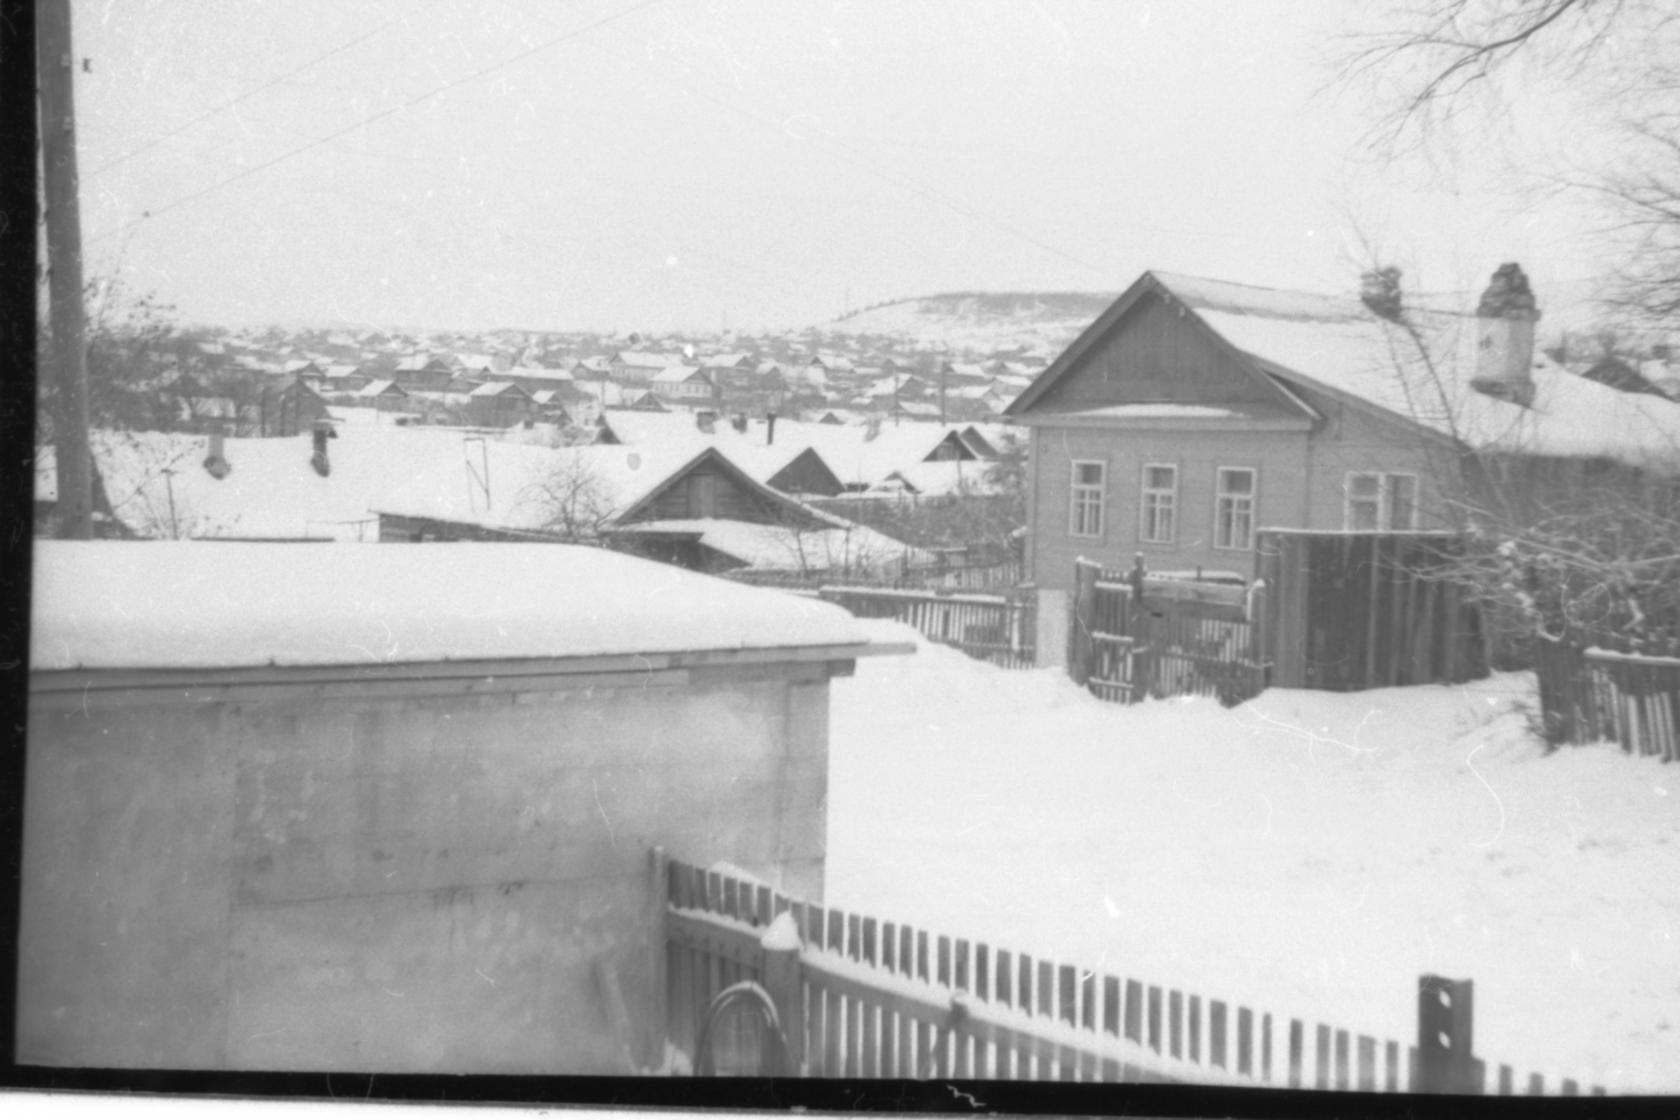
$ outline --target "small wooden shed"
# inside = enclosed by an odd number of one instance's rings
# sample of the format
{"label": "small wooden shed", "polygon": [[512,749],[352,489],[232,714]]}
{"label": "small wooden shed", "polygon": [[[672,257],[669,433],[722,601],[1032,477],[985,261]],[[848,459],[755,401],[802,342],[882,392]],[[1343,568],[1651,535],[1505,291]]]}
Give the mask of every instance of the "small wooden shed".
{"label": "small wooden shed", "polygon": [[378,546],[40,541],[36,543],[16,1054],[21,1063],[86,1067],[594,1074],[658,1068],[655,1025],[643,1020],[663,946],[651,937],[649,847],[740,867],[793,893],[821,897],[826,826],[828,685],[861,655],[883,652],[841,608],[586,547],[504,544],[405,549]]}

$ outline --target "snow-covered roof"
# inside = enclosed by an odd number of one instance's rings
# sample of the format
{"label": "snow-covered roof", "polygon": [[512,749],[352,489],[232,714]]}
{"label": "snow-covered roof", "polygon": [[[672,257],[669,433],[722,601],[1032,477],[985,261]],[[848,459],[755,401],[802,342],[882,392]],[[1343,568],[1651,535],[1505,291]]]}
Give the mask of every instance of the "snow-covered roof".
{"label": "snow-covered roof", "polygon": [[406,395],[406,391],[392,379],[379,379],[370,381],[360,389],[356,391],[356,396],[370,397],[382,395],[394,391],[399,395]]}
{"label": "snow-covered roof", "polygon": [[700,368],[696,366],[678,364],[665,367],[661,372],[653,376],[651,380],[656,383],[681,383],[701,374]]}
{"label": "snow-covered roof", "polygon": [[920,461],[895,469],[874,488],[882,490],[908,489],[917,495],[929,497],[968,494],[994,493],[995,487],[990,481],[990,462],[973,460]]}
{"label": "snow-covered roof", "polygon": [[710,435],[699,431],[693,416],[683,413],[655,414],[609,409],[604,413],[613,432],[625,443],[640,446],[679,440],[696,447],[713,443],[756,478],[768,479],[806,448],[813,448],[844,485],[868,486],[882,481],[892,470],[924,460],[951,431],[960,432],[965,425],[939,425],[913,421],[880,425],[872,438],[867,426],[826,424],[777,419],[773,444],[766,445],[768,425],[758,418],[750,419],[746,433],[737,432],[727,417],[719,416]]}
{"label": "snow-covered roof", "polygon": [[1479,449],[1550,456],[1611,458],[1638,466],[1675,458],[1680,452],[1680,404],[1647,394],[1626,393],[1570,373],[1537,351],[1531,372],[1536,391],[1528,407],[1480,393],[1468,384],[1475,370],[1475,317],[1449,297],[1410,297],[1408,315],[1428,356],[1406,329],[1374,314],[1355,296],[1343,297],[1269,289],[1160,272],[1153,275],[1179,300],[1235,347],[1269,364],[1268,372],[1288,383],[1348,394]]}
{"label": "snow-covered roof", "polygon": [[385,490],[374,509],[378,512],[515,531],[541,531],[554,521],[556,502],[584,503],[584,521],[607,521],[629,509],[696,456],[699,449],[689,444],[636,446],[592,445],[558,448],[522,445],[494,439],[472,441],[469,447],[458,435],[453,451],[411,464],[398,484]]}
{"label": "snow-covered roof", "polygon": [[906,556],[912,564],[928,562],[928,554],[862,525],[798,530],[785,525],[744,522],[730,519],[709,518],[703,519],[671,519],[629,524],[613,530],[620,535],[689,535],[709,548],[734,558],[754,569],[822,571],[865,568],[882,568],[903,562]]}
{"label": "snow-covered roof", "polygon": [[757,589],[600,549],[548,544],[462,544],[430,548],[180,542],[77,542],[45,540],[35,543],[31,635],[31,670],[150,668],[163,669],[361,665],[862,645],[868,638],[848,612],[820,601]]}
{"label": "snow-covered roof", "polygon": [[520,396],[528,396],[522,388],[510,381],[487,381],[473,388],[467,395],[474,398],[482,398],[498,396],[511,391]]}
{"label": "snow-covered roof", "polygon": [[678,356],[644,351],[621,351],[614,355],[614,361],[624,365],[651,368],[661,368],[671,365],[680,364],[682,359]]}

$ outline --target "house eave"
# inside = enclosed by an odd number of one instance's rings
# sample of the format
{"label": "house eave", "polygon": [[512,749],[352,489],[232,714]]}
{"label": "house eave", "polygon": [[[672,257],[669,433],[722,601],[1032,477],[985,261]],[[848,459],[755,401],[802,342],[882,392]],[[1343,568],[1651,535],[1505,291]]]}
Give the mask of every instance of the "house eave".
{"label": "house eave", "polygon": [[686,683],[694,670],[752,666],[827,666],[843,676],[858,657],[914,653],[913,643],[864,641],[849,643],[485,660],[286,666],[267,665],[188,669],[109,668],[36,670],[29,674],[29,689],[33,702],[77,704],[89,693],[121,692],[134,699],[171,703],[204,703],[251,691],[283,689],[319,698],[376,694],[464,694],[539,691],[617,683],[646,685],[651,677],[666,683]]}
{"label": "house eave", "polygon": [[1125,417],[1084,415],[1076,413],[1036,413],[1016,417],[1015,422],[1027,428],[1084,428],[1108,430],[1170,431],[1289,432],[1310,432],[1314,426],[1313,420],[1303,417]]}

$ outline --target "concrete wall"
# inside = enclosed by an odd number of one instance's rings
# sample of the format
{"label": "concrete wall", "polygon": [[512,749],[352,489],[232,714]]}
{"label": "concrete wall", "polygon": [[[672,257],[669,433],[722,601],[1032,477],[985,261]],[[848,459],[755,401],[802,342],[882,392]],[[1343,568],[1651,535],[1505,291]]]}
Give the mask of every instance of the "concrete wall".
{"label": "concrete wall", "polygon": [[20,1062],[78,1066],[540,1073],[623,1073],[593,969],[602,957],[618,967],[633,1016],[648,999],[649,844],[701,863],[725,859],[792,891],[820,899],[826,822],[827,668],[695,669],[687,683],[636,683],[626,675],[540,691],[451,692],[384,699],[265,698],[259,686],[216,701],[135,703],[134,693],[36,694],[30,718],[18,1028]]}
{"label": "concrete wall", "polygon": [[[1251,578],[1254,568],[1254,551],[1214,549],[1215,481],[1217,467],[1250,467],[1258,470],[1256,527],[1302,524],[1306,515],[1307,436],[1303,433],[1219,431],[1174,432],[1162,430],[1034,427],[1032,434],[1031,577],[1039,588],[1072,589],[1074,560],[1080,556],[1114,567],[1130,568],[1134,554],[1142,551],[1147,567],[1158,570],[1204,569],[1234,571]],[[1172,463],[1179,467],[1178,532],[1171,544],[1142,544],[1138,539],[1143,464]],[[1108,464],[1103,534],[1100,538],[1074,537],[1069,532],[1072,461],[1096,459]]]}

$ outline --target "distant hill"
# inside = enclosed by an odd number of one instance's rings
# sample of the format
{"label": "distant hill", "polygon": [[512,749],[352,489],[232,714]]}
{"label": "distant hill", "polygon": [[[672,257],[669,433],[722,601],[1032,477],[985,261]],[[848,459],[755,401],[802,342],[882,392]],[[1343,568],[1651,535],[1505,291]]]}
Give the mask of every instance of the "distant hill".
{"label": "distant hill", "polygon": [[890,336],[940,348],[990,353],[1017,348],[1049,357],[1058,353],[1112,303],[1117,293],[1075,292],[954,292],[897,300],[852,312],[819,328],[826,333]]}

